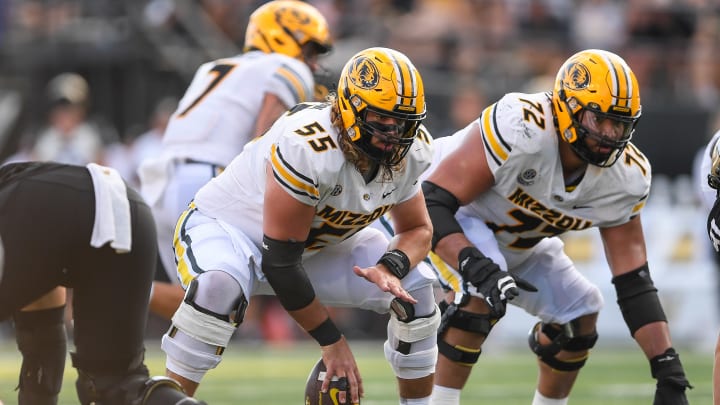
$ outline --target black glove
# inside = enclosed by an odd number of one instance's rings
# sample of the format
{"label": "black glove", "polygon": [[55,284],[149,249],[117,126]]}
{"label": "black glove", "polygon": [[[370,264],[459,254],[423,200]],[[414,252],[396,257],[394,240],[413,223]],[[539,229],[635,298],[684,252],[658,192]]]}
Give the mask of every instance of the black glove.
{"label": "black glove", "polygon": [[673,348],[670,348],[661,355],[657,356],[650,360],[652,376],[657,379],[656,391],[653,405],[688,405],[688,401],[685,392],[687,388],[693,389],[686,377],[678,355]]}
{"label": "black glove", "polygon": [[501,270],[498,265],[489,258],[483,255],[477,248],[471,246],[462,249],[459,253],[459,271],[463,278],[463,288],[467,294],[483,299],[490,308],[492,317],[499,319],[506,313],[506,303],[520,294],[519,288],[527,291],[536,292],[537,288],[521,278]]}

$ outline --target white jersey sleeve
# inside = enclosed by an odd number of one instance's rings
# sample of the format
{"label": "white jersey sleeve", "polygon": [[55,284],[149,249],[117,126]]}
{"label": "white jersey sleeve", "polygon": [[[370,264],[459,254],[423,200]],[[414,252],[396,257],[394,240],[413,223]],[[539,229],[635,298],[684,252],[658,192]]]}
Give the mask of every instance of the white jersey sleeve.
{"label": "white jersey sleeve", "polygon": [[495,185],[461,210],[482,218],[494,232],[501,246],[515,250],[531,248],[543,238],[558,235],[568,231],[585,229],[591,227],[608,227],[623,224],[638,214],[643,207],[649,192],[651,177],[651,168],[648,160],[634,145],[629,144],[618,161],[613,166],[606,168],[588,165],[578,184],[566,185],[558,148],[560,140],[553,124],[551,100],[548,93],[526,94],[510,93],[486,109],[474,124],[480,127],[488,165],[495,178]]}
{"label": "white jersey sleeve", "polygon": [[[301,136],[281,136],[271,147],[270,161],[275,179],[291,196],[308,205],[314,206],[318,204],[322,192],[324,192],[320,176],[339,170],[338,164],[343,164],[335,159],[322,159],[324,154],[319,154],[325,149],[336,147],[336,141],[330,136],[320,138],[309,144]],[[306,128],[310,133],[313,129],[324,130],[326,129],[318,123],[314,128]],[[287,131],[287,127],[281,126],[281,131]],[[314,145],[314,150],[308,147]]]}
{"label": "white jersey sleeve", "polygon": [[268,54],[257,51],[234,57],[216,60],[200,66],[168,124],[163,141],[163,147],[170,156],[211,162],[225,167],[255,135],[256,120],[266,94],[274,94],[289,108],[300,102],[309,100],[313,95],[314,80],[309,67],[299,60],[280,54]]}

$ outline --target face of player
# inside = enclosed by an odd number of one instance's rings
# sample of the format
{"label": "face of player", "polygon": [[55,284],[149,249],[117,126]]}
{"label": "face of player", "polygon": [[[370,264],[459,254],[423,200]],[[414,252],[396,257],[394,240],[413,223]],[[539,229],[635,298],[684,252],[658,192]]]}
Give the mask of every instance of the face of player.
{"label": "face of player", "polygon": [[621,121],[606,115],[594,112],[588,109],[584,109],[581,114],[580,123],[587,134],[586,143],[589,149],[596,153],[603,155],[609,155],[616,149],[625,145],[630,138],[631,130],[631,123],[626,121]]}
{"label": "face of player", "polygon": [[315,73],[322,70],[321,66],[319,62],[320,56],[326,54],[327,50],[323,47],[316,43],[311,41],[303,45],[301,49],[303,61],[305,62],[313,73]]}
{"label": "face of player", "polygon": [[373,134],[371,144],[374,147],[385,152],[391,151],[399,142],[402,138],[401,137],[405,132],[407,121],[396,118],[385,116],[372,111],[367,111],[365,119],[366,123],[373,129]]}

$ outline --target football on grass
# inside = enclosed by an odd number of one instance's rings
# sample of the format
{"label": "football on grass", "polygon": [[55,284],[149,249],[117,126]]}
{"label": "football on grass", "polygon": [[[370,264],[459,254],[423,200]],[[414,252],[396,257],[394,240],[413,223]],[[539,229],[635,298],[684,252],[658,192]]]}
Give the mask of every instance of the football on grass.
{"label": "football on grass", "polygon": [[[331,381],[327,392],[322,394],[321,390],[322,384],[326,374],[326,366],[321,358],[316,362],[309,375],[306,383],[305,394],[305,405],[335,405],[340,403],[338,395],[340,391],[338,379],[335,375]],[[349,389],[347,391],[347,400],[346,404],[351,404],[351,399]]]}

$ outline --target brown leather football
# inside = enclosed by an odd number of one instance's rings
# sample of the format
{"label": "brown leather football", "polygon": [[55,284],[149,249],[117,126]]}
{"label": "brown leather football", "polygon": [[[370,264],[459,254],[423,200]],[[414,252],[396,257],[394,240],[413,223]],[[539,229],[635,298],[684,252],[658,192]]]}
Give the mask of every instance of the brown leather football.
{"label": "brown leather football", "polygon": [[[310,373],[306,382],[305,395],[305,405],[339,405],[340,403],[338,396],[339,392],[344,388],[347,392],[347,400],[346,404],[351,404],[351,400],[349,388],[341,386],[341,383],[336,376],[332,378],[327,392],[323,394],[320,390],[326,373],[326,367],[321,357],[315,364]],[[358,403],[351,405],[359,405],[359,401]]]}

